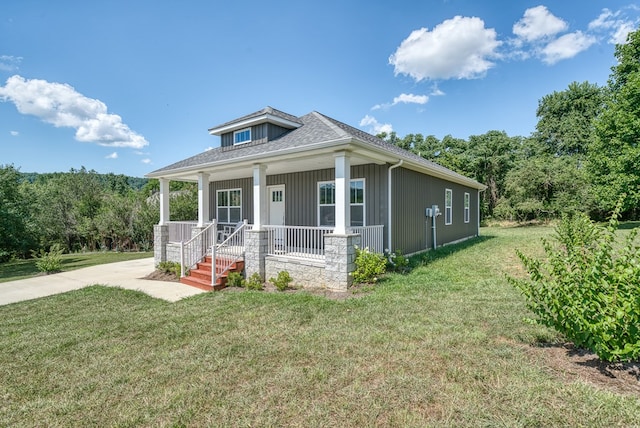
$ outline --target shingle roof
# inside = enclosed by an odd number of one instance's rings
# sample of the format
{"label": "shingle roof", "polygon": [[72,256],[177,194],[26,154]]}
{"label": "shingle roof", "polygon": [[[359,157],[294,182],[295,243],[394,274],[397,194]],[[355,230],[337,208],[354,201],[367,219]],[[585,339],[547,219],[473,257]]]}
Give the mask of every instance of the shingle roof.
{"label": "shingle roof", "polygon": [[210,130],[218,128],[222,128],[238,123],[262,116],[267,115],[275,116],[295,123],[302,124],[298,117],[267,106],[265,108],[255,112],[230,121],[224,123],[214,127],[210,128]]}
{"label": "shingle roof", "polygon": [[436,171],[446,176],[457,179],[463,182],[475,182],[469,178],[448,169],[440,165],[385,141],[370,134],[329,117],[315,111],[300,117],[296,117],[269,107],[221,125],[219,127],[225,126],[265,114],[276,114],[283,118],[301,124],[301,126],[275,139],[266,142],[248,143],[241,146],[220,147],[209,150],[154,171],[148,175],[157,175],[163,172],[169,172],[180,169],[221,162],[252,156],[315,145],[342,139],[353,139],[388,153],[393,156],[410,161],[432,171]]}

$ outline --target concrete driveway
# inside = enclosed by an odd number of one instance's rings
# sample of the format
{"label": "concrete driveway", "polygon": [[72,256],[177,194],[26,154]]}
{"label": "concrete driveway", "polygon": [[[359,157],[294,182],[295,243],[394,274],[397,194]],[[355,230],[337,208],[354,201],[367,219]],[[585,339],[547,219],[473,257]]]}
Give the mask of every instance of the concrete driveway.
{"label": "concrete driveway", "polygon": [[40,276],[14,281],[0,283],[0,306],[13,303],[52,295],[82,288],[86,286],[98,284],[112,286],[141,291],[153,297],[173,302],[205,291],[175,282],[169,282],[141,279],[155,270],[153,258],[142,259],[105,264],[49,275]]}

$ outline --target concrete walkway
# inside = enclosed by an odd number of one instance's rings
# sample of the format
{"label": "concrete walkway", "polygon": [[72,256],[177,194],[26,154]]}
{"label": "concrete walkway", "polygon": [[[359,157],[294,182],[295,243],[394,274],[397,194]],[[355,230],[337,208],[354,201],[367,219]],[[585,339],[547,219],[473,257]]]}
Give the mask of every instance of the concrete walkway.
{"label": "concrete walkway", "polygon": [[119,262],[100,265],[49,275],[40,276],[14,281],[0,283],[0,305],[8,304],[52,295],[82,288],[86,286],[98,284],[112,286],[141,291],[153,297],[162,299],[172,302],[201,293],[205,291],[176,282],[169,282],[141,279],[155,270],[153,257],[135,260]]}

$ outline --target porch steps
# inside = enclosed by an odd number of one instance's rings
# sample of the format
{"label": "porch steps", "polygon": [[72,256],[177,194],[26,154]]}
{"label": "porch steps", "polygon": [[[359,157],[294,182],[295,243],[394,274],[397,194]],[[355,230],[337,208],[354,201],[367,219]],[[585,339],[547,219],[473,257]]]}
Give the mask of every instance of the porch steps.
{"label": "porch steps", "polygon": [[196,268],[190,270],[187,276],[180,279],[180,283],[208,291],[216,291],[226,287],[227,278],[228,272],[241,272],[244,268],[244,260],[234,262],[226,273],[222,274],[221,273],[227,263],[219,257],[216,261],[216,267],[217,277],[216,282],[213,286],[211,285],[212,275],[212,260],[211,256],[206,256],[204,260],[196,265]]}

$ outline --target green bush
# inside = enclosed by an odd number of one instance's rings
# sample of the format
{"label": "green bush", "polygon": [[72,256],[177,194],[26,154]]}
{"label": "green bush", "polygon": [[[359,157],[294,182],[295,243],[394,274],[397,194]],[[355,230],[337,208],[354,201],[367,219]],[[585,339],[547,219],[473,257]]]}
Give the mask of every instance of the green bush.
{"label": "green bush", "polygon": [[287,289],[292,280],[292,279],[288,271],[284,270],[286,271],[280,271],[275,279],[274,278],[270,278],[270,280],[279,291],[283,291]]}
{"label": "green bush", "polygon": [[254,272],[245,282],[245,287],[249,290],[262,290],[263,288],[263,282],[260,276],[257,272]]}
{"label": "green bush", "polygon": [[57,272],[61,271],[62,265],[62,258],[63,250],[60,244],[56,243],[50,247],[50,252],[46,252],[42,248],[39,253],[35,252],[32,252],[33,257],[36,259],[36,266],[40,272],[44,272],[48,274]]}
{"label": "green bush", "polygon": [[409,269],[409,258],[403,255],[401,250],[397,249],[396,251],[391,253],[387,252],[386,256],[387,260],[387,270],[389,271],[401,273],[407,273]]}
{"label": "green bush", "polygon": [[600,359],[607,361],[632,361],[640,358],[640,247],[636,244],[637,230],[632,230],[624,243],[616,241],[619,210],[618,206],[606,227],[597,225],[582,214],[564,218],[556,228],[553,242],[542,240],[546,259],[540,260],[516,252],[529,275],[529,279],[508,278],[509,282],[519,289],[526,298],[527,306],[538,317],[531,321],[554,328],[579,347],[594,351]]}
{"label": "green bush", "polygon": [[227,279],[226,285],[230,287],[242,287],[244,284],[244,279],[241,273],[237,272],[229,272]]}
{"label": "green bush", "polygon": [[382,275],[386,272],[386,260],[384,255],[372,252],[368,248],[362,249],[356,247],[356,255],[355,264],[356,268],[352,275],[353,279],[355,283],[375,283],[379,278]]}
{"label": "green bush", "polygon": [[181,274],[181,267],[180,263],[176,262],[167,261],[163,261],[158,264],[157,269],[158,269],[166,273],[175,274],[176,278],[180,278]]}

